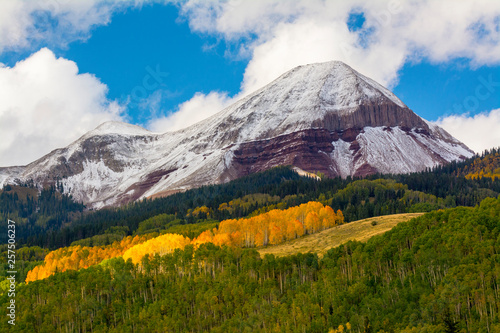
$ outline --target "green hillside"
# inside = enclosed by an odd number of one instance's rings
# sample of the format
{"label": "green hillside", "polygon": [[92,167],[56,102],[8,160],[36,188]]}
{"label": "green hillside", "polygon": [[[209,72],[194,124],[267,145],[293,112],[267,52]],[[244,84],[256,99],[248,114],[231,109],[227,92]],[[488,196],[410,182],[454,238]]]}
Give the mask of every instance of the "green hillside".
{"label": "green hillside", "polygon": [[[330,250],[321,259],[314,253],[277,257],[268,254],[262,258],[255,249],[221,248],[208,243],[196,250],[191,246],[169,255],[144,260],[140,267],[116,258],[88,269],[58,273],[44,280],[18,286],[16,300],[18,305],[16,326],[8,328],[13,332],[245,332],[325,332],[340,325],[351,328],[351,332],[443,332],[446,324],[456,324],[462,332],[498,332],[500,328],[498,287],[500,283],[500,199],[488,198],[474,208],[460,207],[432,212],[406,222],[402,222],[384,234],[372,237],[366,242],[350,242]],[[0,299],[0,306],[5,308],[9,299],[4,294]],[[7,331],[8,323],[0,320],[0,331]]]}

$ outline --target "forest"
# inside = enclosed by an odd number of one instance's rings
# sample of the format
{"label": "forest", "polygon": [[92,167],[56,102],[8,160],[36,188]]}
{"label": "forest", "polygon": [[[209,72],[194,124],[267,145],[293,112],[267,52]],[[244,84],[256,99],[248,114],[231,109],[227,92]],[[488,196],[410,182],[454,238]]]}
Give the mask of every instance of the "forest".
{"label": "forest", "polygon": [[[189,245],[164,255],[145,256],[140,264],[118,257],[104,261],[99,265],[77,271],[71,270],[20,286],[17,293],[17,302],[27,305],[18,309],[18,321],[12,332],[130,332],[137,331],[160,332],[219,332],[238,331],[261,332],[323,332],[341,327],[356,332],[443,332],[447,324],[466,332],[495,332],[500,330],[499,306],[500,264],[499,249],[500,199],[486,198],[475,208],[459,207],[435,211],[397,226],[392,230],[365,243],[351,242],[331,250],[322,258],[313,253],[284,257],[266,256],[262,259],[255,249],[223,246],[206,243],[199,246]],[[0,330],[7,331],[7,321],[0,321]],[[4,294],[0,299],[1,306],[6,307],[7,298]]]}
{"label": "forest", "polygon": [[[74,201],[59,184],[43,189],[36,188],[32,183],[5,186],[0,192],[0,213],[3,219],[17,219],[17,301],[28,306],[18,309],[18,321],[14,331],[31,332],[183,332],[226,331],[326,332],[487,332],[500,331],[498,312],[500,206],[499,151],[494,149],[466,161],[453,163],[422,172],[402,175],[375,175],[360,179],[325,178],[317,179],[301,177],[289,167],[279,167],[224,184],[207,186],[162,198],[135,202],[122,207],[93,211]],[[323,258],[313,253],[281,257],[259,255],[257,248],[285,242],[359,219],[405,212],[429,212],[423,216],[399,225],[385,234],[371,238],[367,243],[351,242],[331,250]],[[7,306],[7,248],[5,240],[0,247],[0,304]]]}

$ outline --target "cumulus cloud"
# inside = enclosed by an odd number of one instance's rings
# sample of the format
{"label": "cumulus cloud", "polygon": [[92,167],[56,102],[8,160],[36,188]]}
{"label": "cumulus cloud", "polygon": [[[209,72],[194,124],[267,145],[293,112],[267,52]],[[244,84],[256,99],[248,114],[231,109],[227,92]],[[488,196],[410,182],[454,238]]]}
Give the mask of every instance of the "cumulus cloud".
{"label": "cumulus cloud", "polygon": [[161,133],[178,130],[203,120],[213,115],[232,103],[234,99],[228,97],[226,93],[212,92],[208,94],[196,93],[194,97],[180,105],[178,109],[167,116],[155,118],[147,125],[149,129],[154,132]]}
{"label": "cumulus cloud", "polygon": [[[321,61],[342,60],[364,74],[389,87],[396,85],[398,70],[408,61],[417,61],[423,57],[435,62],[441,62],[460,57],[470,58],[474,66],[500,63],[500,2],[493,0],[466,1],[440,0],[418,1],[413,2],[400,0],[384,1],[373,0],[335,1],[307,0],[284,1],[278,0],[260,0],[252,1],[232,0],[225,2],[192,0],[182,5],[182,13],[189,21],[192,29],[199,32],[218,35],[229,41],[246,40],[241,50],[251,55],[242,86],[242,92],[247,93],[259,88],[287,70],[299,65]],[[363,25],[354,31],[348,29],[347,21],[351,13],[361,13],[366,19]]]}
{"label": "cumulus cloud", "polygon": [[15,1],[0,1],[0,51],[25,49],[32,50],[40,45],[57,46],[64,46],[71,41],[87,38],[94,27],[109,23],[113,13],[127,5],[135,4],[133,1],[73,0],[17,0]]}
{"label": "cumulus cloud", "polygon": [[0,132],[2,136],[0,143],[0,166],[21,165],[29,163],[56,148],[63,147],[103,122],[110,120],[121,120],[122,107],[115,102],[108,100],[106,96],[108,87],[91,74],[79,74],[77,65],[72,61],[62,58],[56,58],[51,50],[44,48],[12,67],[0,66]]}
{"label": "cumulus cloud", "polygon": [[477,153],[480,153],[487,149],[500,147],[500,109],[496,109],[491,111],[478,114],[473,116],[465,115],[452,115],[438,119],[435,123],[443,128],[452,135],[464,143]]}

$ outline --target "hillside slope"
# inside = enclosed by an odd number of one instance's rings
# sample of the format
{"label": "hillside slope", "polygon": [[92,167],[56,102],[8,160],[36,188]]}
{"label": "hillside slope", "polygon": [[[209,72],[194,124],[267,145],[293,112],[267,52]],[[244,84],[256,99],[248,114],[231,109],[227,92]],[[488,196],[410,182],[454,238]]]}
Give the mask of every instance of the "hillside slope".
{"label": "hillside slope", "polygon": [[[282,256],[295,255],[299,253],[316,253],[321,257],[330,249],[341,245],[350,241],[357,241],[364,242],[372,237],[386,232],[390,230],[399,223],[404,222],[416,217],[423,215],[425,213],[405,213],[401,214],[396,214],[374,217],[351,222],[328,229],[315,234],[305,236],[282,244],[258,248],[259,253],[263,256],[267,254],[272,254],[276,256]],[[372,225],[373,221],[377,224]]]}
{"label": "hillside slope", "polygon": [[[0,321],[0,331],[24,332],[92,331],[97,332],[167,332],[239,332],[326,332],[341,325],[355,332],[417,332],[443,332],[445,319],[457,326],[460,332],[499,332],[500,244],[500,199],[488,198],[474,208],[460,207],[432,212],[398,225],[386,233],[369,239],[366,243],[351,242],[330,250],[321,258],[311,253],[284,257],[266,256],[262,259],[256,250],[214,246],[210,242],[197,249],[189,245],[182,251],[145,261],[141,267],[117,258],[83,270],[58,273],[45,280],[16,286],[16,304],[30,304],[16,308],[16,326],[9,326],[6,320]],[[4,294],[0,299],[0,306],[6,308],[11,300]]]}

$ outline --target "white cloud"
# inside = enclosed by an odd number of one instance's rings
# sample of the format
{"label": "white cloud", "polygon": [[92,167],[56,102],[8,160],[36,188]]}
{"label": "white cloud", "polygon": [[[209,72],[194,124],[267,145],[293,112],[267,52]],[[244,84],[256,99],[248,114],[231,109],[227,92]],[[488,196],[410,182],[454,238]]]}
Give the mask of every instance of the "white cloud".
{"label": "white cloud", "polygon": [[[389,87],[396,85],[398,71],[408,61],[425,57],[434,62],[444,62],[454,58],[463,57],[470,58],[475,66],[500,63],[500,2],[496,0],[460,1],[447,0],[411,1],[395,0],[390,1],[374,0],[334,1],[304,0],[285,1],[281,0],[259,0],[253,1],[231,0],[227,2],[192,0],[181,6],[183,14],[187,17],[194,31],[218,35],[230,41],[252,36],[242,48],[247,54],[250,50],[251,57],[242,85],[242,93],[248,93],[260,87],[284,72],[298,65],[321,61],[342,60],[364,74]],[[346,23],[349,15],[353,11],[365,13],[366,21],[362,29],[356,32],[349,31]],[[367,34],[364,43],[360,43],[360,34]]]}
{"label": "white cloud", "polygon": [[74,40],[87,38],[93,27],[109,23],[113,13],[127,5],[133,5],[133,1],[73,0],[17,0],[15,1],[0,1],[0,51],[25,49],[32,50],[40,45],[57,46],[63,46]]}
{"label": "white cloud", "polygon": [[44,48],[12,67],[0,67],[0,132],[2,136],[0,143],[0,166],[21,165],[29,163],[56,148],[63,147],[80,136],[104,122],[110,120],[121,120],[122,107],[115,102],[109,101],[106,97],[108,87],[91,74],[79,74],[77,65],[73,62],[62,58],[58,58],[48,49]]}
{"label": "white cloud", "polygon": [[191,99],[181,104],[176,112],[172,113],[165,117],[154,118],[147,127],[154,132],[161,133],[178,130],[203,120],[211,116],[220,111],[225,107],[235,101],[228,97],[226,93],[212,92],[207,95],[200,93],[195,94]]}
{"label": "white cloud", "polygon": [[452,135],[464,143],[477,153],[480,153],[487,149],[500,147],[500,109],[496,109],[491,111],[478,114],[473,116],[463,115],[453,115],[438,119],[435,123],[443,128]]}

